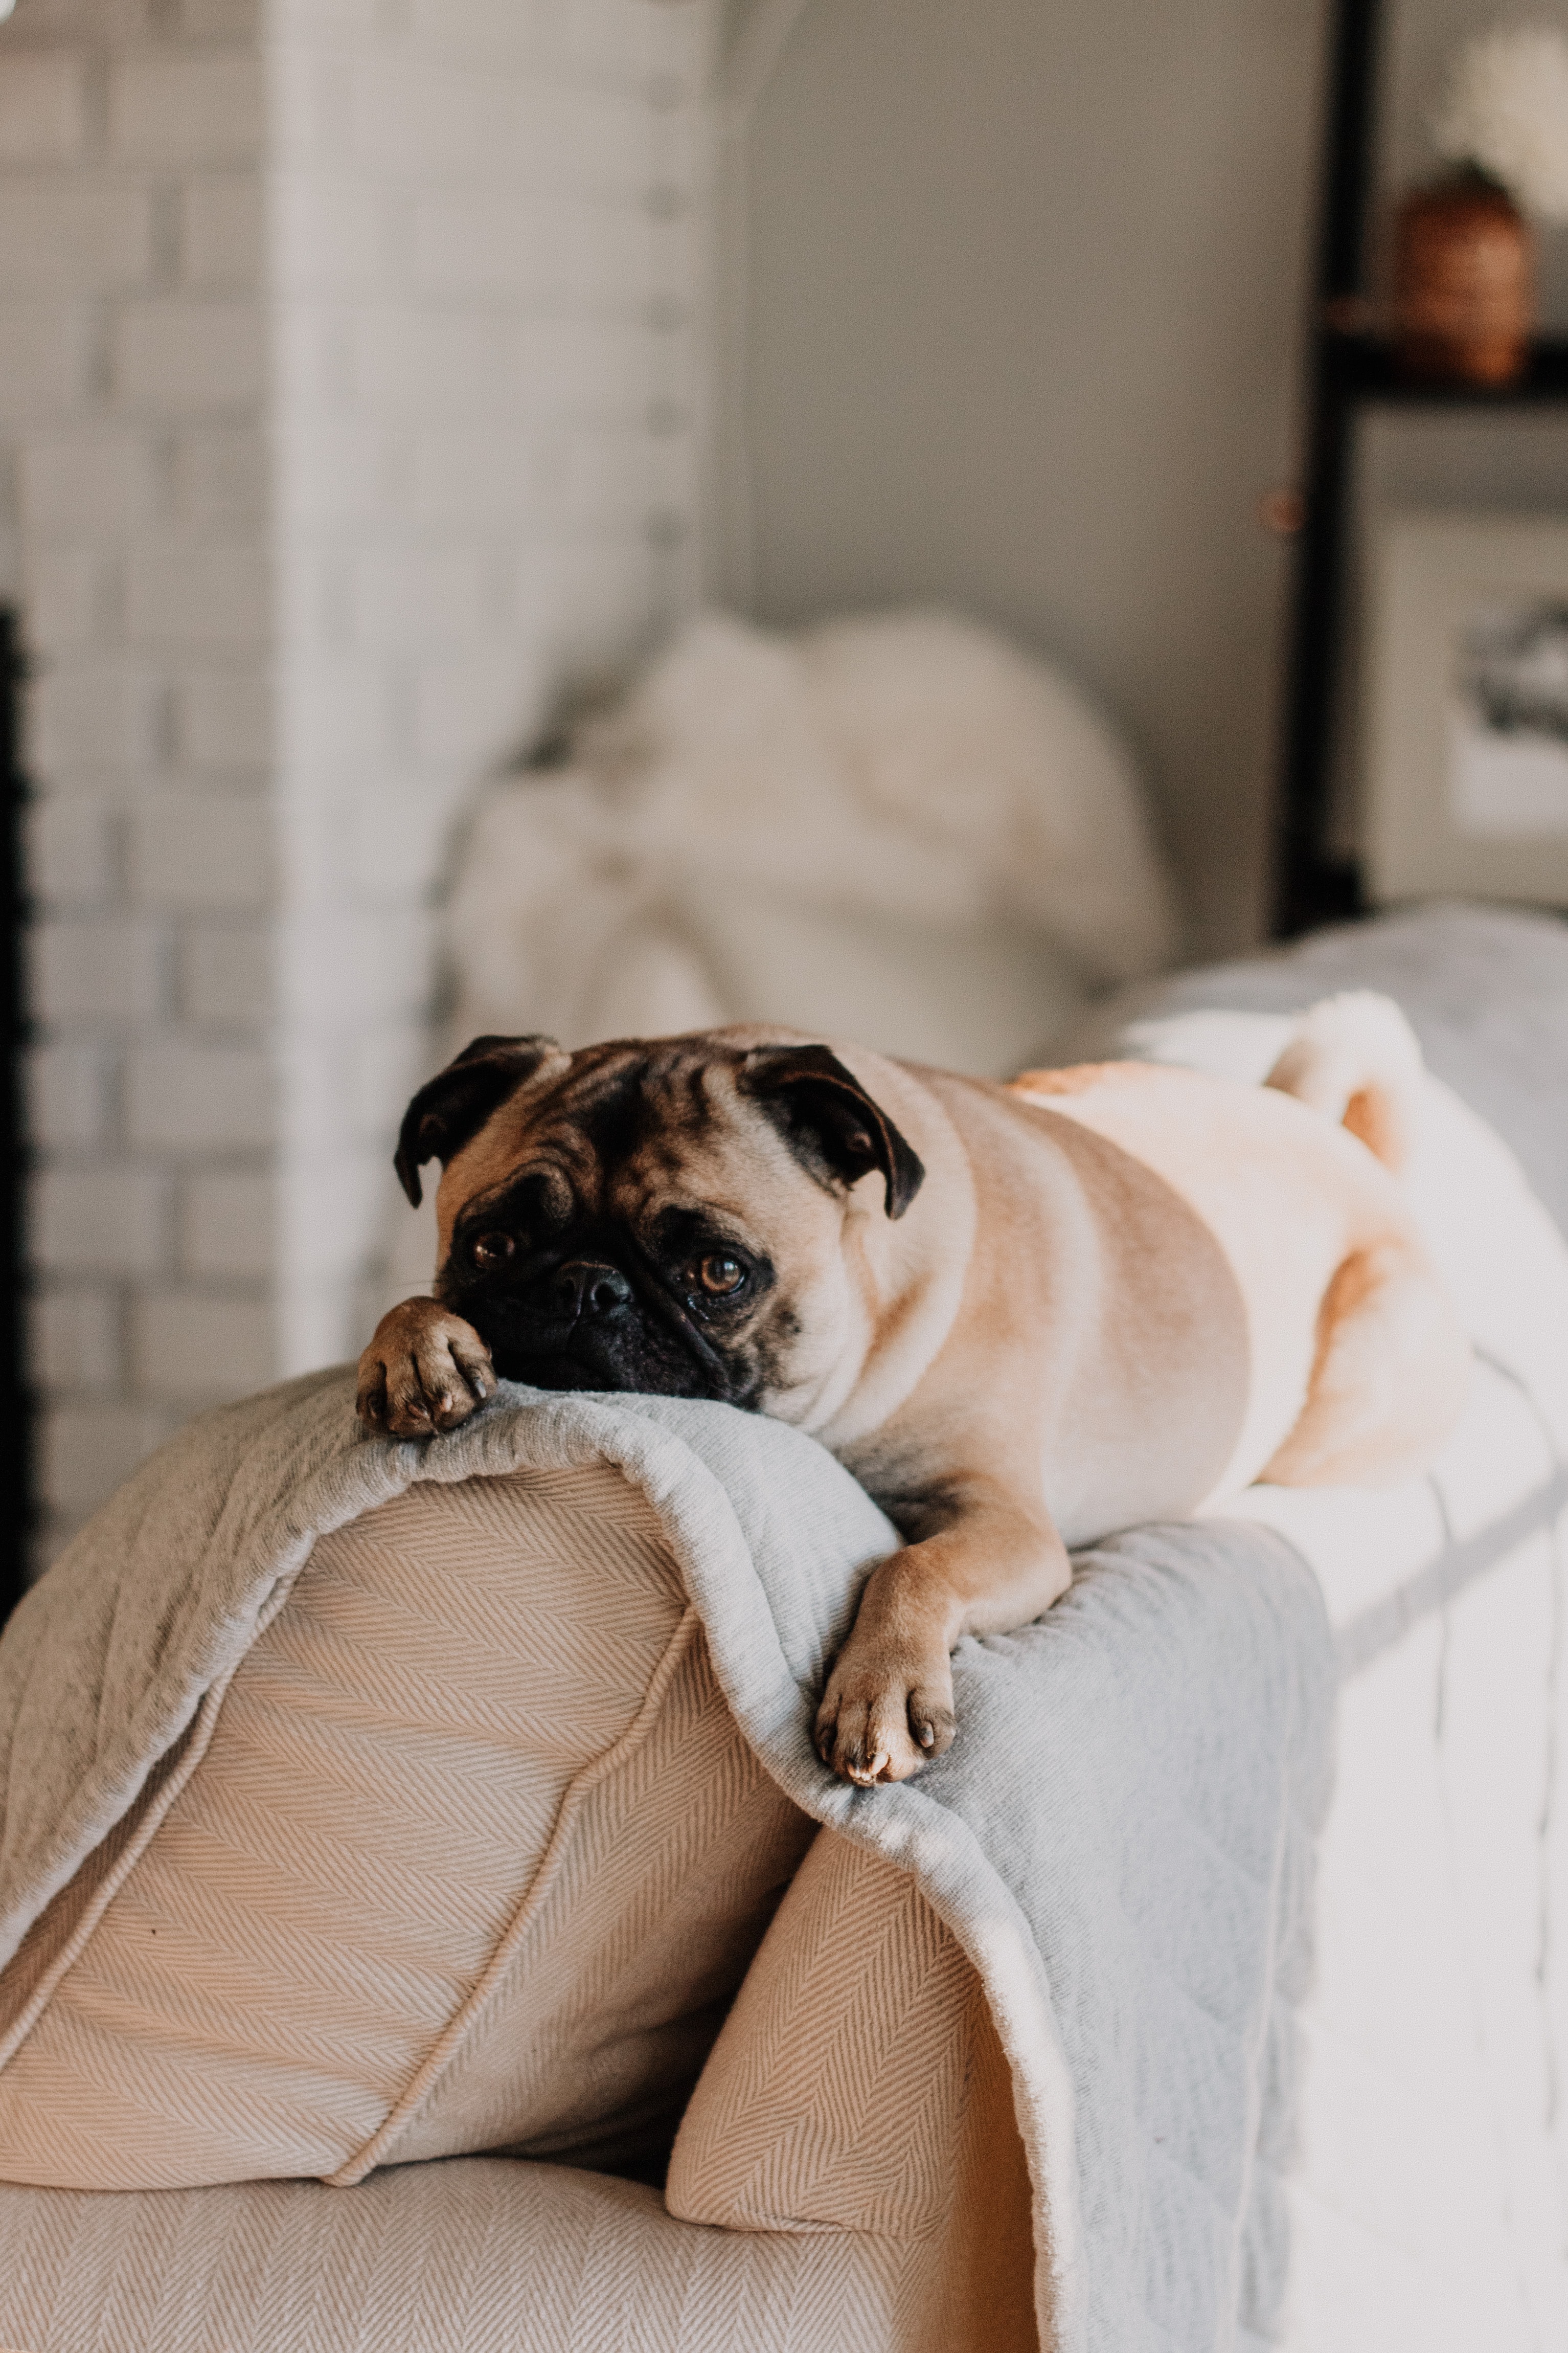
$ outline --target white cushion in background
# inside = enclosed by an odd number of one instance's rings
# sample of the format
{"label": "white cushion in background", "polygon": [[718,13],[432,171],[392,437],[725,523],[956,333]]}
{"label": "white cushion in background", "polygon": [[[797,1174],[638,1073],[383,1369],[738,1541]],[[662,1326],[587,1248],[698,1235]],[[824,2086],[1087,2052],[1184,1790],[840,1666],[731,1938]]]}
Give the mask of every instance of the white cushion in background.
{"label": "white cushion in background", "polygon": [[570,1045],[758,1017],[985,1074],[1039,1050],[1063,1011],[1097,984],[1162,968],[1179,931],[1131,752],[1076,685],[987,628],[939,613],[845,617],[788,638],[716,614],[694,617],[610,708],[574,732],[571,767],[498,781],[478,804],[457,871],[447,925],[463,1033],[544,1029]]}
{"label": "white cushion in background", "polygon": [[286,1605],[258,1638],[164,1778],[35,1924],[0,1994],[0,2179],[83,2189],[155,2188],[304,2174],[353,2181],[376,2163],[508,2146],[589,2163],[637,2159],[669,2130],[735,1986],[813,1831],[757,1765],[716,1690],[701,1635],[653,1507],[608,1463],[413,1489],[317,1543]]}
{"label": "white cushion in background", "polygon": [[688,902],[684,922],[715,982],[723,1019],[775,1021],[868,1045],[879,1051],[983,1077],[1007,1078],[1044,1052],[1057,1031],[1083,1006],[1085,991],[1069,961],[1039,930],[1002,913],[978,922],[941,923],[873,909],[852,917],[772,893],[742,889],[707,893]]}

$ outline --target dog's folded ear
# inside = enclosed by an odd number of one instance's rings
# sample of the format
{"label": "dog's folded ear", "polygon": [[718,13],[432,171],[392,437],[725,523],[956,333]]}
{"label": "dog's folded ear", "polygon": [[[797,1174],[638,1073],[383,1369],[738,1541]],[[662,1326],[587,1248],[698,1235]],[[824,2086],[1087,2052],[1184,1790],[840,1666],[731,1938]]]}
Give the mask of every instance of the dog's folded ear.
{"label": "dog's folded ear", "polygon": [[415,1094],[403,1119],[394,1166],[408,1200],[416,1208],[422,1199],[421,1166],[434,1157],[445,1166],[502,1103],[538,1070],[546,1058],[560,1051],[555,1039],[542,1035],[507,1036],[489,1035],[477,1038]]}
{"label": "dog's folded ear", "polygon": [[761,1047],[746,1055],[738,1087],[774,1120],[807,1165],[849,1185],[875,1168],[884,1176],[887,1215],[894,1220],[902,1216],[916,1196],[925,1176],[923,1164],[877,1102],[826,1045]]}

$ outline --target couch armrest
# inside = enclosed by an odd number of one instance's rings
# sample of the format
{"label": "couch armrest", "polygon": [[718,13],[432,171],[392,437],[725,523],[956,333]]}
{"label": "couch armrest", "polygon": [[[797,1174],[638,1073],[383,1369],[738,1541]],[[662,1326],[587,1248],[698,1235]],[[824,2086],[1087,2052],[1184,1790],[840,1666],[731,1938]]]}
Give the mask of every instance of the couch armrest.
{"label": "couch armrest", "polygon": [[991,2353],[1037,2353],[1030,2187],[1007,2065],[977,1973],[912,1880],[880,1856],[823,1830],[780,1908],[692,2095],[675,2147],[666,2194],[669,2211],[682,2220],[750,2232],[844,2232],[928,2245],[929,2257],[908,2274],[923,2307],[909,2343],[936,2349],[983,2342]]}

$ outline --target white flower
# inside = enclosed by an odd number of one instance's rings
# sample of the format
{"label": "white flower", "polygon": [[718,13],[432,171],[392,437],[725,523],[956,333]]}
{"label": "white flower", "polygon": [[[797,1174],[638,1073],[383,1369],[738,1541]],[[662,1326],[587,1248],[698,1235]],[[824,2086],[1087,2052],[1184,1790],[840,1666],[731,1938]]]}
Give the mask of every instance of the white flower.
{"label": "white flower", "polygon": [[1556,28],[1496,29],[1468,41],[1457,56],[1447,95],[1431,125],[1437,152],[1456,162],[1474,164],[1503,185],[1525,208],[1548,220],[1568,221],[1568,37]]}

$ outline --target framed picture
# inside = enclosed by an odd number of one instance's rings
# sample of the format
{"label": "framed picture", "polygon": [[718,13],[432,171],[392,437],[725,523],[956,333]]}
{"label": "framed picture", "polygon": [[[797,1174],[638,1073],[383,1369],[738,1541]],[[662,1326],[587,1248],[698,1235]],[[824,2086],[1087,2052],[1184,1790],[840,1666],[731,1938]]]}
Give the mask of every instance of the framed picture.
{"label": "framed picture", "polygon": [[1368,696],[1363,830],[1369,894],[1377,902],[1455,893],[1568,906],[1568,518],[1404,512],[1387,517],[1373,544],[1366,677]]}

